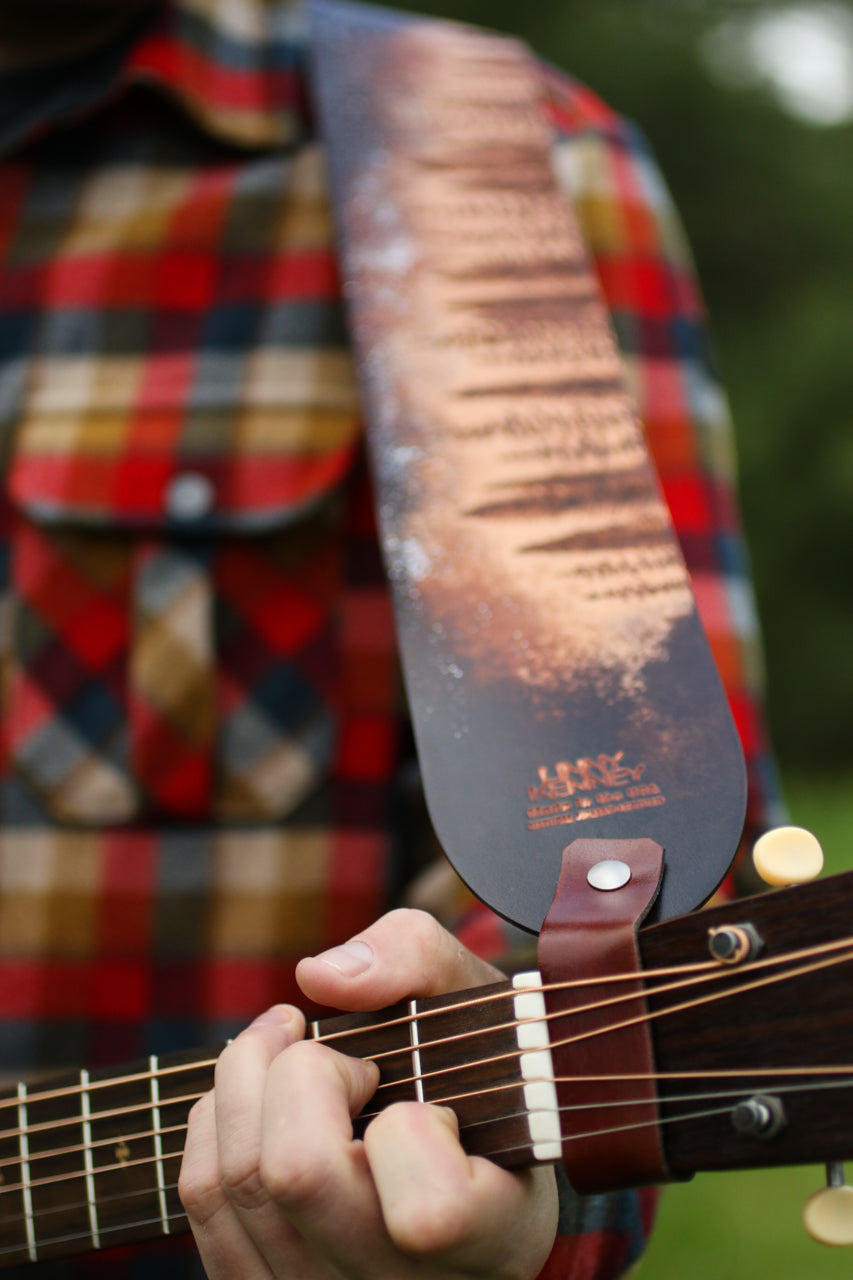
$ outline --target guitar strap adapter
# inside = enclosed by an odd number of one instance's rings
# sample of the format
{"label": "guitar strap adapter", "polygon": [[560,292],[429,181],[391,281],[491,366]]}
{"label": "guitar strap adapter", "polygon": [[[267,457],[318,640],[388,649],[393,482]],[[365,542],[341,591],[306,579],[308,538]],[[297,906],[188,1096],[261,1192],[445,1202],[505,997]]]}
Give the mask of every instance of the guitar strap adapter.
{"label": "guitar strap adapter", "polygon": [[582,1193],[671,1180],[660,1141],[652,1044],[636,932],[658,894],[663,866],[663,848],[651,839],[579,839],[565,849],[556,893],[539,937],[538,958],[551,1030],[551,1048],[563,1137],[563,1162],[573,1186]]}

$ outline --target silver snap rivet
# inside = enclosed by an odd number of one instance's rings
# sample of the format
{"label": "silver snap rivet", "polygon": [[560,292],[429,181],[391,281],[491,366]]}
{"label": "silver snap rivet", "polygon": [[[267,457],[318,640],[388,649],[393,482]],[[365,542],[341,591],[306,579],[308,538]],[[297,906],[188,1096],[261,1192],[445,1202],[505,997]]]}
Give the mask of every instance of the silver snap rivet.
{"label": "silver snap rivet", "polygon": [[590,868],[587,874],[587,879],[590,886],[603,891],[609,891],[621,888],[631,880],[631,869],[625,862],[615,859],[606,859],[597,863]]}
{"label": "silver snap rivet", "polygon": [[201,473],[188,471],[175,475],[168,484],[165,492],[164,505],[167,513],[171,518],[184,522],[196,521],[209,514],[215,503],[215,489],[213,483],[209,477]]}

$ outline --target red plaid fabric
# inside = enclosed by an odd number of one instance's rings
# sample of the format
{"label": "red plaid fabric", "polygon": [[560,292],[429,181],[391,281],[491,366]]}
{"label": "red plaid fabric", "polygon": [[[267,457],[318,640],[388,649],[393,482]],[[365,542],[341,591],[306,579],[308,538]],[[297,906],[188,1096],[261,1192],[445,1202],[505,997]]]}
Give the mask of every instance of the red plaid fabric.
{"label": "red plaid fabric", "polygon": [[[124,40],[55,74],[0,79],[0,434],[5,481],[0,518],[0,654],[3,694],[0,859],[0,1064],[5,1075],[60,1065],[124,1060],[224,1038],[273,1000],[295,998],[294,962],[363,928],[394,900],[408,874],[398,820],[405,733],[391,617],[360,454],[355,380],[341,310],[321,160],[305,105],[301,27],[291,5],[249,0],[172,0]],[[749,838],[773,819],[777,792],[762,725],[755,619],[734,499],[729,422],[708,350],[702,307],[675,216],[641,138],[583,87],[543,69],[556,172],[577,204],[694,582],[699,605],[746,747],[750,781]],[[615,1276],[638,1255],[650,1223],[651,1195],[578,1198],[564,1189],[560,1237],[544,1276],[589,1280]],[[50,1275],[196,1275],[193,1253],[152,1249],[55,1268]],[[493,955],[516,943],[499,922],[454,890],[436,905],[480,952]]]}

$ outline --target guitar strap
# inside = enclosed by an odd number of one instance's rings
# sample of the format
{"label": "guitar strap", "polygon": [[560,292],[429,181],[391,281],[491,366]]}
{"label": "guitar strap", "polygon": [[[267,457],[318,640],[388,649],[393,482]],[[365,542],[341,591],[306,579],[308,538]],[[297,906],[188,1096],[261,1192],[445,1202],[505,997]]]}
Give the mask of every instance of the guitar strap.
{"label": "guitar strap", "polygon": [[[558,1104],[567,1121],[562,1126],[562,1160],[573,1187],[581,1194],[671,1180],[661,1143],[653,1046],[636,934],[659,889],[663,857],[662,848],[650,839],[612,841],[580,839],[564,850],[562,869],[555,896],[539,937],[538,962],[552,1028],[551,1051]],[[627,880],[597,882],[596,871],[628,868]]]}
{"label": "guitar strap", "polygon": [[665,918],[705,902],[731,865],[744,819],[745,783],[741,749],[696,611],[690,583],[635,412],[624,389],[622,364],[570,200],[555,184],[539,67],[522,43],[471,28],[332,0],[311,0],[315,97],[328,156],[345,295],[361,382],[384,553],[394,596],[400,646],[428,806],[439,839],[457,871],[479,897],[511,921],[538,932],[554,897],[564,848],[584,821],[584,835],[606,838],[650,837],[666,849],[666,871],[655,911]]}

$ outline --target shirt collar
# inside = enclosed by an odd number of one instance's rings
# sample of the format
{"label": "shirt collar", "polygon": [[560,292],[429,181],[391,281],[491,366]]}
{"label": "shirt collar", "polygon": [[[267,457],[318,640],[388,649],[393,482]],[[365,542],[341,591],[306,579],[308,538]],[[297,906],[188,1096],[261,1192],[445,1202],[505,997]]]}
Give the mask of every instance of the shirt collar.
{"label": "shirt collar", "polygon": [[297,0],[167,0],[140,24],[107,47],[58,67],[10,72],[0,77],[0,153],[7,153],[51,130],[95,115],[133,86],[142,84],[164,94],[205,132],[234,146],[250,149],[296,144],[307,134],[308,120],[304,77],[305,23]]}

